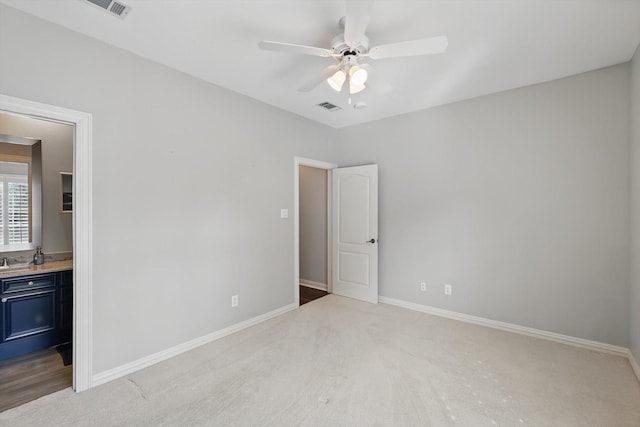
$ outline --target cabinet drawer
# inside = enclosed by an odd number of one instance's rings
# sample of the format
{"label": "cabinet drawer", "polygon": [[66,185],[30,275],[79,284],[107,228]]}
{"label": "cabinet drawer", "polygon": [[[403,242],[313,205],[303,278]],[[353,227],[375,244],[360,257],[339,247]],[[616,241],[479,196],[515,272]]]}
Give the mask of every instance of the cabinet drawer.
{"label": "cabinet drawer", "polygon": [[2,293],[9,293],[35,289],[47,288],[56,286],[56,277],[55,273],[48,273],[37,275],[21,276],[12,278],[2,279]]}

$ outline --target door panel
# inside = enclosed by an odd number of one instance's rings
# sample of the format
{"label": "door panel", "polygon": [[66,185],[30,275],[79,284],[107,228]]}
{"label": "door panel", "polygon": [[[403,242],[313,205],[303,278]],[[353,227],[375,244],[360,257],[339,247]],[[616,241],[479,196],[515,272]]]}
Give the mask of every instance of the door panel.
{"label": "door panel", "polygon": [[368,286],[370,281],[369,272],[369,256],[365,254],[354,253],[341,251],[339,254],[339,263],[342,267],[339,271],[339,280],[343,282],[347,282],[350,284],[364,286]]}
{"label": "door panel", "polygon": [[369,239],[370,234],[368,217],[370,204],[369,197],[369,181],[368,177],[357,175],[345,175],[339,183],[339,192],[340,198],[339,202],[340,210],[340,234],[339,232],[340,243],[347,243],[356,244],[364,242]]}
{"label": "door panel", "polygon": [[[377,205],[378,201],[377,188],[377,165],[367,165],[354,167],[333,169],[332,174],[333,189],[332,193],[333,247],[333,293],[374,303],[378,302],[378,288]],[[369,242],[374,238],[374,243]]]}
{"label": "door panel", "polygon": [[56,311],[55,307],[56,299],[56,290],[49,290],[22,295],[10,296],[3,298],[2,306],[3,326],[3,341],[9,341],[53,330],[56,326]]}

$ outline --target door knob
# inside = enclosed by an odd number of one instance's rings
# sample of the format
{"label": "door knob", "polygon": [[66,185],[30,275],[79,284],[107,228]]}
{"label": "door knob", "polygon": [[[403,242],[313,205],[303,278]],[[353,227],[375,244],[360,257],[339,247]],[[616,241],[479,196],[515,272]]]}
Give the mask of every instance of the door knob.
{"label": "door knob", "polygon": [[1,301],[2,303],[6,303],[7,302],[7,298],[2,298]]}
{"label": "door knob", "polygon": [[369,240],[365,243],[376,243],[376,241],[373,237],[372,239]]}

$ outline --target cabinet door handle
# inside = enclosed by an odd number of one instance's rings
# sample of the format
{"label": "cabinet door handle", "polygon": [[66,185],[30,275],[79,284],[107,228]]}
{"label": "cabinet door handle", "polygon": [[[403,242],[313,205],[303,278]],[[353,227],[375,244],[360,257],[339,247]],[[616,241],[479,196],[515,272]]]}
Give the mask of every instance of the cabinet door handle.
{"label": "cabinet door handle", "polygon": [[30,286],[34,284],[34,282],[33,281],[29,281],[28,284]]}

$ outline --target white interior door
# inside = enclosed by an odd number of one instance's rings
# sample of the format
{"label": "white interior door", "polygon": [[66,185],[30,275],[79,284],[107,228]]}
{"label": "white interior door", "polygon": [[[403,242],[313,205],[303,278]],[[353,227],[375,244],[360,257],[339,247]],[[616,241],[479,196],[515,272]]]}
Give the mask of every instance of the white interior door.
{"label": "white interior door", "polygon": [[370,165],[332,169],[332,240],[333,244],[332,257],[332,271],[333,293],[374,303],[378,301],[378,168],[376,164]]}

